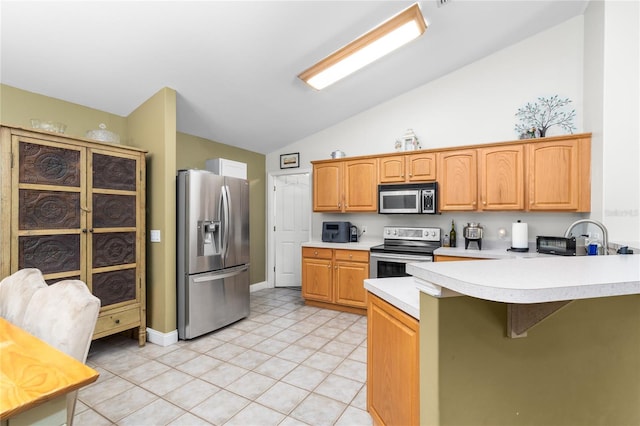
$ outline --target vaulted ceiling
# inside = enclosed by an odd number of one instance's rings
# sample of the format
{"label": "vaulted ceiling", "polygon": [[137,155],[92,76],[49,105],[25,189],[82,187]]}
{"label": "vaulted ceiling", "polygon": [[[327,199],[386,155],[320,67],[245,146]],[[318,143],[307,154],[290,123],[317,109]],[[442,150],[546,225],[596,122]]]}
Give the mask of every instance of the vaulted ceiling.
{"label": "vaulted ceiling", "polygon": [[413,3],[402,1],[121,1],[51,1],[39,2],[2,0],[1,5],[0,82],[11,86],[119,115],[126,116],[161,88],[170,87],[177,91],[177,131],[266,154],[455,70],[494,52],[584,12],[588,0],[509,0],[495,1],[473,0],[433,0],[419,2],[429,27],[423,37],[319,93],[296,78],[299,72]]}

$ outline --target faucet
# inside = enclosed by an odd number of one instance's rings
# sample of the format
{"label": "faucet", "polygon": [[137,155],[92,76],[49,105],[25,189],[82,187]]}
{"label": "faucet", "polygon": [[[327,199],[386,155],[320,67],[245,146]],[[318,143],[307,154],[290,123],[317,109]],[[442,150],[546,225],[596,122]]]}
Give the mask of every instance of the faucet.
{"label": "faucet", "polygon": [[571,236],[572,231],[575,226],[585,223],[594,225],[600,228],[603,234],[603,254],[606,255],[608,254],[608,232],[605,226],[600,222],[595,220],[589,219],[581,219],[571,224],[565,233],[564,237],[566,238]]}

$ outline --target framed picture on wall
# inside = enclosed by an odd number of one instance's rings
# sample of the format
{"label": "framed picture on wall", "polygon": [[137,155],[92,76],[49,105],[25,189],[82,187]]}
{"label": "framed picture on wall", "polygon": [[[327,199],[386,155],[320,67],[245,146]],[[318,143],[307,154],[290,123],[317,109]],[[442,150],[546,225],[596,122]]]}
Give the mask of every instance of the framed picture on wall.
{"label": "framed picture on wall", "polygon": [[299,159],[299,153],[290,153],[286,154],[281,154],[280,157],[280,168],[282,169],[293,168],[297,168],[300,166]]}

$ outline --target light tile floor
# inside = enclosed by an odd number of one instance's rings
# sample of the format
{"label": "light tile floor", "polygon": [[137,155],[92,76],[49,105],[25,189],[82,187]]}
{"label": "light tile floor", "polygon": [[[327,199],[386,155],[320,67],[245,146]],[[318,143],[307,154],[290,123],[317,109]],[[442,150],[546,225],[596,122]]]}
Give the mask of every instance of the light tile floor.
{"label": "light tile floor", "polygon": [[261,290],[251,293],[251,312],[249,317],[220,330],[195,339],[164,347],[148,343],[140,349],[136,341],[120,334],[95,341],[91,345],[87,363],[101,373],[96,383],[80,390],[74,420],[75,426],[124,425],[260,425],[347,425],[362,426],[371,425],[372,421],[366,409],[366,317],[358,315],[304,306],[299,289],[278,288]]}

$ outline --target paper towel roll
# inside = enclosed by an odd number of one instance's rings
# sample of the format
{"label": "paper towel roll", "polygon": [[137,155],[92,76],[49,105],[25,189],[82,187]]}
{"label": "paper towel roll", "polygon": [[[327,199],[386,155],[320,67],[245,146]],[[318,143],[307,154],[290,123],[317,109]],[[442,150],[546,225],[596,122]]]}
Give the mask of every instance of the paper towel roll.
{"label": "paper towel roll", "polygon": [[512,224],[512,248],[519,248],[521,249],[528,248],[528,227],[527,223],[522,223],[520,221]]}

